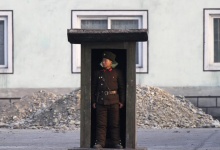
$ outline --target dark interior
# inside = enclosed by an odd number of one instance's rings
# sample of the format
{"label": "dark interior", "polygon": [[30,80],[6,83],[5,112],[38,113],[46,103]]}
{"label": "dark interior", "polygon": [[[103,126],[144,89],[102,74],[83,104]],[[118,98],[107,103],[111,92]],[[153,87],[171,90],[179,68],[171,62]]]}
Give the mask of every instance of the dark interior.
{"label": "dark interior", "polygon": [[[91,77],[93,76],[94,72],[94,71],[102,69],[101,65],[100,67],[100,63],[102,60],[102,53],[107,50],[113,52],[115,55],[116,53],[116,61],[118,62],[118,66],[116,68],[120,69],[123,73],[123,74],[125,81],[125,89],[126,87],[126,58],[127,58],[126,54],[127,54],[125,49],[92,49],[91,56]],[[126,127],[126,101],[125,104],[123,108],[121,109],[120,110],[120,132],[122,144],[123,147],[125,147]],[[95,116],[96,110],[92,108],[91,115],[91,147],[94,145],[95,141],[95,130],[96,118]],[[112,148],[111,141],[109,135],[110,135],[108,130],[107,128],[106,144],[105,148]]]}

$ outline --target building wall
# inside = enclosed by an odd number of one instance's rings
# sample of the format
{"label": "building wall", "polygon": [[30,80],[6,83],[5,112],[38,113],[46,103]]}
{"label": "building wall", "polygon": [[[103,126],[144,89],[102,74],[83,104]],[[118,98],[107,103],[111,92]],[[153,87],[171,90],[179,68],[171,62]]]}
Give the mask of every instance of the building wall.
{"label": "building wall", "polygon": [[71,10],[148,10],[149,54],[148,74],[137,74],[137,84],[162,87],[175,95],[192,96],[190,100],[198,106],[203,108],[206,112],[218,117],[220,113],[219,97],[204,98],[196,96],[220,96],[220,72],[203,71],[203,8],[220,8],[219,0],[213,0],[209,1],[205,0],[132,0],[120,0],[120,4],[115,0],[102,1],[98,0],[67,0],[63,1],[59,0],[18,0],[0,0],[0,10],[13,10],[14,42],[14,70],[13,74],[0,74],[0,97],[20,97],[31,92],[42,89],[63,93],[67,92],[80,87],[80,74],[71,74],[71,46],[67,40],[67,29],[71,28]]}
{"label": "building wall", "polygon": [[205,0],[193,0],[189,1],[183,0],[159,0],[155,1],[149,0],[121,0],[120,5],[114,0],[105,1],[95,0],[91,1],[85,0],[67,0],[63,1],[55,0],[21,0],[18,2],[15,0],[0,0],[0,10],[13,10],[14,20],[14,74],[0,74],[0,88],[76,88],[80,86],[80,74],[71,74],[71,46],[67,40],[67,29],[71,27],[71,10],[148,10],[149,16],[149,74],[137,74],[137,84],[157,86],[177,87],[200,86],[220,86],[220,72],[203,72],[203,8],[220,8],[220,3],[216,0],[209,1]]}

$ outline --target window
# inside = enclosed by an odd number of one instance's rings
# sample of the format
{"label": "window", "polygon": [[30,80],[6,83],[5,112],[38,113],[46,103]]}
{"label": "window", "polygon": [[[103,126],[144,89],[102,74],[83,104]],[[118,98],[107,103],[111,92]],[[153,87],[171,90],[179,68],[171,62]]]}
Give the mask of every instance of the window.
{"label": "window", "polygon": [[220,9],[204,9],[204,71],[220,71]]}
{"label": "window", "polygon": [[12,45],[13,40],[12,26],[13,12],[11,11],[1,11],[0,9],[0,73],[13,73],[12,59],[13,47],[13,43]]}
{"label": "window", "polygon": [[[148,12],[146,11],[72,11],[72,23],[71,28],[92,29],[135,29],[148,28]],[[147,42],[137,42],[136,49],[136,72],[143,72],[147,73],[148,71],[148,47]],[[73,73],[78,72],[80,72],[81,55],[80,54],[80,44],[73,44],[72,47],[72,71]]]}

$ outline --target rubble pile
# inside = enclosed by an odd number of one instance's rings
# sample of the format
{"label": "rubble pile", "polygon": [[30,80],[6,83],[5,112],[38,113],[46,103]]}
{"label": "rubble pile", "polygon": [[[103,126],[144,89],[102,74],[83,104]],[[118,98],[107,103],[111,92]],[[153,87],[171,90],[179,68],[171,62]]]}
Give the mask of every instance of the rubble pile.
{"label": "rubble pile", "polygon": [[137,125],[141,128],[155,128],[159,129],[164,128],[190,128],[213,127],[220,127],[220,124],[218,120],[214,120],[212,116],[206,113],[200,108],[195,107],[190,101],[180,96],[176,97],[165,91],[159,88],[147,86],[137,86],[136,90],[137,104],[136,108],[137,112],[136,114],[137,118]]}
{"label": "rubble pile", "polygon": [[23,97],[19,102],[14,102],[12,106],[8,107],[0,111],[0,127],[8,127],[16,129],[46,129],[69,130],[74,130],[80,128],[80,90],[76,90],[68,94],[62,95],[57,95],[53,93],[44,91],[39,91],[30,95]]}
{"label": "rubble pile", "polygon": [[[44,129],[67,130],[72,130],[79,129],[80,125],[80,90],[76,90],[64,95],[57,95],[53,93],[45,91],[39,91],[21,98],[21,100],[13,103],[11,106],[0,108],[0,127],[4,127],[18,129]],[[200,109],[194,106],[191,102],[187,100],[183,97],[176,97],[161,89],[155,87],[145,86],[137,86],[136,91],[137,102],[136,107],[137,124],[138,128],[154,128],[158,129],[165,128],[185,128],[208,127],[220,127],[220,124],[218,120],[214,120],[210,115],[206,114]]]}

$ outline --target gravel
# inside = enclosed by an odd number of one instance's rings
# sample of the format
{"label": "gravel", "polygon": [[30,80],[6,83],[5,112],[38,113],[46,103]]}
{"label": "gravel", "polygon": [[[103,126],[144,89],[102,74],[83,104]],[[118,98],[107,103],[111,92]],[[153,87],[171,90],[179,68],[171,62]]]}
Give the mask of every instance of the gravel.
{"label": "gravel", "polygon": [[[51,93],[46,91],[41,90],[31,94],[23,97],[18,101],[9,106],[1,108],[0,113],[0,128],[23,129],[45,129],[57,131],[76,130],[80,128],[80,90],[76,90],[64,95]],[[167,128],[165,129],[182,128],[219,128],[220,124],[218,120],[214,120],[212,116],[202,111],[202,109],[196,107],[188,100],[181,96],[176,97],[173,95],[161,89],[156,87],[144,86],[137,85],[136,92],[136,107],[137,127],[146,129],[160,129]]]}

